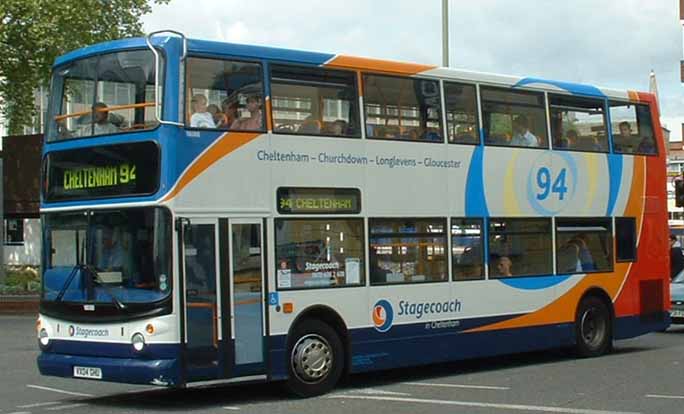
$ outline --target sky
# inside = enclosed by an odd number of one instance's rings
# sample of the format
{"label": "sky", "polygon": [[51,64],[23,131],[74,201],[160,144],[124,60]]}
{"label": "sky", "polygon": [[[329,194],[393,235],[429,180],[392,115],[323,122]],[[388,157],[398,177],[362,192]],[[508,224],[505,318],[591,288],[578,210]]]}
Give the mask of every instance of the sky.
{"label": "sky", "polygon": [[[656,71],[662,123],[671,130],[671,140],[681,140],[684,120],[684,86],[680,82],[680,61],[682,57],[682,33],[677,0],[449,0],[449,40],[450,66],[454,68],[521,76],[533,76],[621,89],[648,91],[650,70]],[[167,5],[153,5],[153,12],[143,17],[145,32],[163,29],[175,29],[192,38],[288,48],[441,65],[442,53],[441,0],[410,1],[406,0],[173,0]]]}

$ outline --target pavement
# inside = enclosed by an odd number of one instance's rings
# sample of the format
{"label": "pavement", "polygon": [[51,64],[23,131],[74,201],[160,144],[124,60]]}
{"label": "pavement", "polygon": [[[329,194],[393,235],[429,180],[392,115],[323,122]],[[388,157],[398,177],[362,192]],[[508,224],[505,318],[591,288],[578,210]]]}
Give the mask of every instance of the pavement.
{"label": "pavement", "polygon": [[13,315],[35,315],[38,313],[39,303],[39,295],[0,295],[0,314]]}

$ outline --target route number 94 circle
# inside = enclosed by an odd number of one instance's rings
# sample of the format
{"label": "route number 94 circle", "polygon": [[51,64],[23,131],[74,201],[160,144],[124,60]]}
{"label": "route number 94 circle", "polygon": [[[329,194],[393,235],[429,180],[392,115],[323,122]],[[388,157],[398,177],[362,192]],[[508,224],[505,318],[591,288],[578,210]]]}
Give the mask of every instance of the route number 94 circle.
{"label": "route number 94 circle", "polygon": [[529,173],[528,179],[527,194],[528,201],[532,208],[538,213],[544,215],[550,215],[560,212],[569,202],[574,196],[576,185],[577,170],[573,159],[569,156],[562,156],[555,154],[550,158],[546,157],[535,162]]}

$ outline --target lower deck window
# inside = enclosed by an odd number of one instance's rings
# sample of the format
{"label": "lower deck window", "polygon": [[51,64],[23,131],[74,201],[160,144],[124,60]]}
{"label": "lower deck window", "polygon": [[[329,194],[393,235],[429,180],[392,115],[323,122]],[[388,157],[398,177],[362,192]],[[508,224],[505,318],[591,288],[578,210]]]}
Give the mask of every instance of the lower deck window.
{"label": "lower deck window", "polygon": [[482,220],[478,219],[452,219],[451,225],[452,255],[452,264],[453,280],[476,280],[484,278],[483,254],[482,245]]}
{"label": "lower deck window", "polygon": [[576,219],[562,219],[558,218],[556,222],[557,274],[574,273],[607,272],[612,270],[612,224],[610,219],[592,219],[588,218]]}
{"label": "lower deck window", "polygon": [[512,219],[494,218],[489,221],[489,238],[490,274],[492,278],[533,275],[548,275],[552,273],[551,223],[550,219],[544,218],[536,219],[518,218]]}
{"label": "lower deck window", "polygon": [[369,257],[371,280],[371,284],[406,283],[447,281],[446,236],[446,223],[444,219],[383,219],[369,219],[370,247]]}
{"label": "lower deck window", "polygon": [[302,288],[315,288],[357,285],[365,284],[364,242],[363,219],[276,219],[276,263],[277,285],[279,290]]}

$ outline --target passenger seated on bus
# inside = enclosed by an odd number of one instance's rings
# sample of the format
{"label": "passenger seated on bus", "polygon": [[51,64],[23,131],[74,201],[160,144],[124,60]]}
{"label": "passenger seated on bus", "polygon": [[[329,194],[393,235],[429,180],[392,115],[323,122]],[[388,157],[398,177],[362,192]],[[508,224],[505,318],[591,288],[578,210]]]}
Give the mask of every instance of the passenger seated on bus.
{"label": "passenger seated on bus", "polygon": [[395,126],[386,126],[384,129],[384,134],[382,137],[391,139],[398,138],[399,136],[399,128]]}
{"label": "passenger seated on bus", "polygon": [[539,147],[539,142],[536,136],[530,132],[528,120],[525,115],[521,114],[514,118],[512,122],[513,136],[511,140],[510,145],[516,146],[535,147]]}
{"label": "passenger seated on bus", "polygon": [[[96,135],[109,134],[116,133],[120,131],[115,125],[110,122],[110,118],[108,109],[107,105],[101,102],[98,102],[93,105],[93,119],[92,123],[93,129],[93,134]],[[90,130],[90,126],[88,125],[84,127],[88,130]]]}
{"label": "passenger seated on bus", "polygon": [[207,106],[207,111],[211,114],[215,125],[218,126],[219,122],[222,118],[223,114],[219,111],[219,107],[215,104],[211,104]]}
{"label": "passenger seated on bus", "polygon": [[312,115],[309,115],[302,123],[299,128],[297,132],[304,134],[319,135],[321,132],[321,121],[317,119]]}
{"label": "passenger seated on bus", "polygon": [[512,276],[512,262],[508,256],[502,256],[497,260],[496,269],[496,275],[502,277],[508,277]]}
{"label": "passenger seated on bus", "polygon": [[571,130],[566,133],[565,137],[559,136],[554,137],[554,148],[569,149],[574,148],[577,143],[577,135],[575,131]]}
{"label": "passenger seated on bus", "polygon": [[654,141],[652,137],[650,136],[644,136],[639,144],[637,149],[637,153],[644,154],[656,154],[656,150]]}
{"label": "passenger seated on bus", "polygon": [[408,132],[408,138],[411,140],[419,140],[421,135],[419,130],[416,128],[411,128]]}
{"label": "passenger seated on bus", "polygon": [[579,258],[581,265],[583,271],[593,271],[597,270],[595,262],[592,254],[588,244],[589,240],[585,233],[578,233],[568,242],[577,244],[579,251]]}
{"label": "passenger seated on bus", "polygon": [[343,120],[338,119],[333,122],[330,127],[331,127],[331,135],[340,136],[348,135],[347,134],[347,122]]}
{"label": "passenger seated on bus", "polygon": [[224,99],[221,104],[222,110],[222,115],[217,127],[223,129],[229,129],[238,117],[238,107],[237,102],[233,101],[229,99]]}
{"label": "passenger seated on bus", "polygon": [[579,244],[568,242],[559,248],[557,255],[557,265],[558,273],[574,273],[581,272],[582,268],[579,256]]}
{"label": "passenger seated on bus", "polygon": [[231,126],[231,129],[242,130],[260,130],[263,126],[263,119],[261,107],[261,101],[260,96],[254,95],[250,95],[247,99],[247,109],[250,114],[249,118],[243,118],[235,120]]}
{"label": "passenger seated on bus", "polygon": [[441,133],[435,128],[427,128],[427,129],[423,135],[423,139],[429,141],[440,141],[442,140]]}
{"label": "passenger seated on bus", "polygon": [[569,148],[578,148],[579,146],[578,133],[574,130],[568,130],[566,134],[566,139],[568,147]]}
{"label": "passenger seated on bus", "polygon": [[613,144],[614,148],[617,152],[628,153],[633,153],[632,142],[631,127],[629,122],[624,121],[619,123],[619,133],[613,137]]}
{"label": "passenger seated on bus", "polygon": [[213,117],[208,111],[207,106],[207,98],[201,94],[197,94],[192,97],[191,103],[193,113],[191,117],[190,126],[198,128],[215,128],[216,126],[214,122]]}
{"label": "passenger seated on bus", "polygon": [[482,254],[481,247],[479,244],[465,247],[463,253],[460,258],[458,264],[456,264],[454,271],[455,278],[458,280],[472,280],[481,278],[483,274]]}

